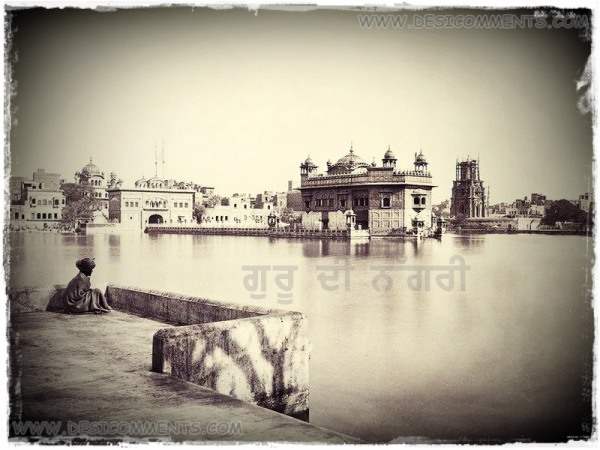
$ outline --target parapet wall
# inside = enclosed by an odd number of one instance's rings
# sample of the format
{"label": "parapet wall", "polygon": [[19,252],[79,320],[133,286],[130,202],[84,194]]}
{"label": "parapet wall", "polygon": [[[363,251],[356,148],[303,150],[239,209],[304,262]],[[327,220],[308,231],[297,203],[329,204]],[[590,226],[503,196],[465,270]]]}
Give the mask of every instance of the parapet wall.
{"label": "parapet wall", "polygon": [[244,306],[213,301],[208,299],[201,298],[160,291],[148,290],[131,287],[121,287],[114,285],[107,285],[106,294],[109,304],[116,309],[133,314],[176,325],[188,325],[231,320],[269,314],[270,310],[251,306]]}
{"label": "parapet wall", "polygon": [[242,306],[175,294],[109,285],[107,289],[107,300],[116,309],[165,322],[185,325],[159,330],[153,337],[152,370],[170,375],[209,388],[226,395],[283,413],[296,415],[308,412],[309,380],[309,349],[306,320],[301,313]]}
{"label": "parapet wall", "polygon": [[63,285],[55,285],[51,287],[40,288],[26,287],[9,289],[7,292],[10,309],[10,314],[38,311],[52,311],[59,312],[63,310],[63,303],[62,296],[65,286]]}

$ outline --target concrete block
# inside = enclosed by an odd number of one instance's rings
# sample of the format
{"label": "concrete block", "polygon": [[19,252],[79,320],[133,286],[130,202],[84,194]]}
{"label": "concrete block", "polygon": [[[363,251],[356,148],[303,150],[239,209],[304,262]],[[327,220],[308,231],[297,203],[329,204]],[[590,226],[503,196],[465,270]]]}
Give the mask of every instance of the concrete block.
{"label": "concrete block", "polygon": [[162,321],[184,325],[179,327],[160,329],[153,338],[152,369],[214,390],[223,394],[286,414],[295,415],[309,411],[309,346],[306,320],[301,313],[216,302],[212,300],[110,285],[107,289],[107,297],[114,308]]}
{"label": "concrete block", "polygon": [[278,314],[159,330],[153,337],[153,371],[166,373],[236,398],[287,414],[294,414],[308,410],[308,374],[309,348],[303,315],[299,313]]}

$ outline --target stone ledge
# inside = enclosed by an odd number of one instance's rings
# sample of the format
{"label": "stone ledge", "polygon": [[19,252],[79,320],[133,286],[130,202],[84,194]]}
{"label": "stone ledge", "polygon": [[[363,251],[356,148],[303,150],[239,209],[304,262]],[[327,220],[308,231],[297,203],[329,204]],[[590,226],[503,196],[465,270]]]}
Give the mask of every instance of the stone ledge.
{"label": "stone ledge", "polygon": [[296,415],[308,412],[309,380],[308,374],[309,348],[305,318],[301,313],[224,303],[206,299],[170,293],[109,285],[106,292],[109,303],[116,309],[160,321],[184,326],[162,329],[156,332],[153,338],[152,366],[154,371],[167,374],[214,390],[220,393],[283,413]]}
{"label": "stone ledge", "polygon": [[106,296],[110,305],[122,311],[177,325],[188,325],[236,319],[276,313],[287,313],[287,311],[263,308],[258,306],[237,304],[217,301],[205,298],[189,296],[176,293],[109,284],[106,289]]}

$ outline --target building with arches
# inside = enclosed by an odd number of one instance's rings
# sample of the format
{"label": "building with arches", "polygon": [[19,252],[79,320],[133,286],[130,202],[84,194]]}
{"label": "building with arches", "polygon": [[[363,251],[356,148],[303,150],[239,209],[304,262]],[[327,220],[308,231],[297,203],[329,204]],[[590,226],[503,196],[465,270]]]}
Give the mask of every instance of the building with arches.
{"label": "building with arches", "polygon": [[451,207],[450,214],[458,220],[474,218],[483,218],[488,217],[488,200],[483,182],[480,177],[480,169],[478,160],[467,158],[467,160],[456,162],[456,170],[455,179],[453,183],[451,201]]}
{"label": "building with arches", "polygon": [[126,188],[118,186],[108,188],[109,218],[110,222],[119,222],[123,228],[138,229],[143,229],[148,225],[157,224],[181,225],[194,223],[193,211],[196,192],[183,183],[173,183],[155,177],[137,180],[133,188]]}
{"label": "building with arches", "polygon": [[345,213],[351,210],[355,215],[355,228],[360,229],[368,229],[371,236],[403,234],[419,228],[427,229],[431,228],[431,194],[434,187],[426,158],[422,151],[414,154],[414,168],[410,170],[398,170],[397,159],[389,146],[383,156],[381,165],[364,161],[351,146],[347,154],[334,163],[329,160],[326,164],[327,169],[325,173],[317,173],[318,167],[309,156],[300,166],[301,183],[300,188],[303,206],[303,224],[306,229],[326,229],[335,230],[344,229],[348,226],[343,219]]}

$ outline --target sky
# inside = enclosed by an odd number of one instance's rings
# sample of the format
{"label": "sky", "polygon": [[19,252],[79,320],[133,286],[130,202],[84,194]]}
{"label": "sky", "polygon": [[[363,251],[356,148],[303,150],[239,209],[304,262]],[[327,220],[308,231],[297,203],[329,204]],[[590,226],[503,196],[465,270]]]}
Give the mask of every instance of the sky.
{"label": "sky", "polygon": [[155,149],[165,148],[164,172],[160,163],[158,175],[215,187],[219,193],[286,191],[288,179],[299,185],[299,164],[309,155],[323,171],[327,160],[337,161],[353,145],[355,152],[369,162],[375,158],[379,164],[389,144],[397,157],[399,168],[412,168],[414,153],[422,149],[428,160],[435,185],[433,201],[449,199],[457,158],[479,158],[482,178],[491,190],[491,203],[514,200],[538,191],[553,199],[574,198],[592,188],[592,118],[576,108],[582,92],[576,89],[591,48],[578,30],[367,29],[359,25],[356,11],[322,10],[312,12],[227,10],[196,8],[149,8],[104,12],[80,10],[24,10],[12,12],[13,88],[10,140],[11,175],[30,176],[37,167],[61,174],[68,181],[91,158],[106,173],[113,171],[129,185],[142,176],[153,177]]}

